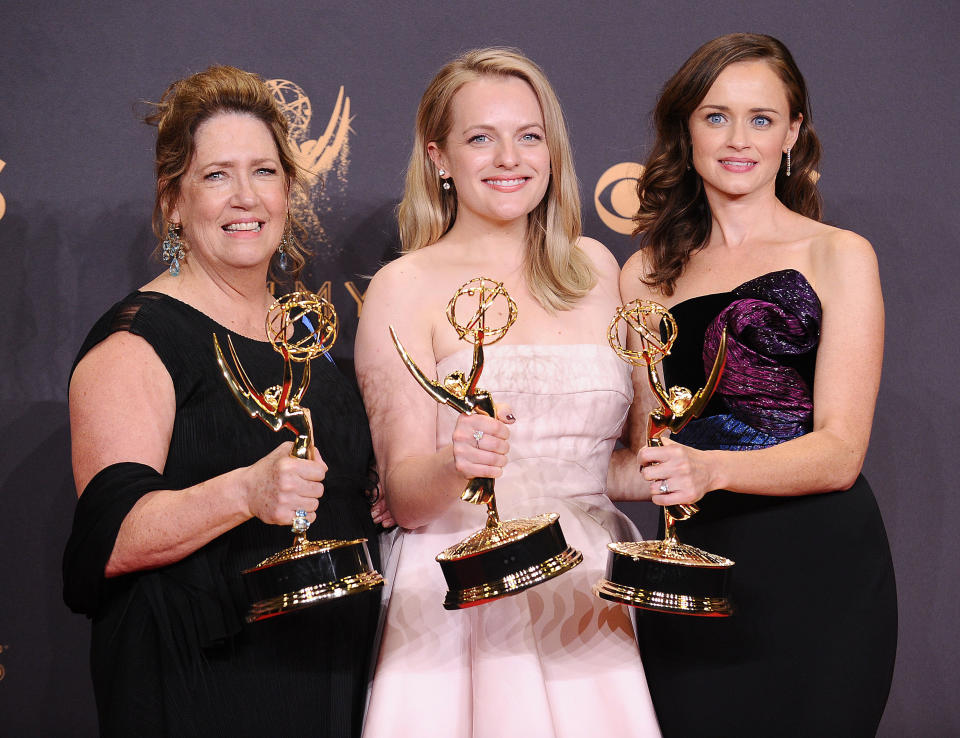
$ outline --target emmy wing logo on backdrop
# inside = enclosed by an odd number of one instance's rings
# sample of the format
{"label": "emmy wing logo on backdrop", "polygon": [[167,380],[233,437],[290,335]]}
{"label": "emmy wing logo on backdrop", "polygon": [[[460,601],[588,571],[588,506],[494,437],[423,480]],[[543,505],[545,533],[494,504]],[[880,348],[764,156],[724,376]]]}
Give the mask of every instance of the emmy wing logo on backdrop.
{"label": "emmy wing logo on backdrop", "polygon": [[346,184],[349,162],[350,98],[344,95],[344,87],[340,86],[336,102],[322,134],[317,138],[311,138],[311,122],[313,115],[311,101],[303,89],[291,80],[273,79],[267,82],[289,123],[289,142],[299,165],[305,173],[305,192],[294,192],[291,201],[291,210],[305,229],[307,238],[317,256],[326,259],[338,254],[341,247],[329,241],[323,226],[323,218],[332,212],[331,193],[337,190],[342,190]]}
{"label": "emmy wing logo on backdrop", "polygon": [[606,226],[618,233],[631,235],[634,228],[632,217],[637,211],[639,203],[636,191],[637,182],[644,167],[637,162],[622,162],[612,166],[603,173],[597,182],[594,194],[595,207],[599,217]]}

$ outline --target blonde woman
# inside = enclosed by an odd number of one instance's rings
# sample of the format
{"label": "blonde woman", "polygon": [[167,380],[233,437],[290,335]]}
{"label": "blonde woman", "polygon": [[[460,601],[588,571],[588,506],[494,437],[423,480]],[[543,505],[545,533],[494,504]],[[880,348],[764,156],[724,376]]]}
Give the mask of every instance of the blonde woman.
{"label": "blonde woman", "polygon": [[[637,532],[604,494],[609,460],[632,397],[629,373],[606,344],[605,327],[619,299],[617,262],[600,243],[580,236],[579,198],[565,126],[556,96],[539,67],[511,49],[482,49],[465,54],[442,68],[421,98],[405,193],[398,212],[404,255],[379,271],[369,286],[357,337],[356,364],[388,503],[402,532],[393,552],[398,566],[365,727],[367,736],[581,736],[594,731],[608,735],[659,736],[628,612],[594,597],[589,588],[602,572],[607,541],[635,536]],[[485,510],[458,500],[468,477],[496,477],[498,506],[504,519],[557,511],[568,542],[585,554],[582,566],[523,593],[463,611],[449,612],[442,607],[446,586],[435,555],[483,526]],[[435,403],[411,380],[388,335],[388,324],[395,327],[409,353],[426,374],[441,376],[470,366],[471,350],[447,323],[443,310],[458,287],[478,275],[501,280],[519,307],[519,318],[502,341],[488,348],[481,384],[499,401],[498,418],[460,415]]]}

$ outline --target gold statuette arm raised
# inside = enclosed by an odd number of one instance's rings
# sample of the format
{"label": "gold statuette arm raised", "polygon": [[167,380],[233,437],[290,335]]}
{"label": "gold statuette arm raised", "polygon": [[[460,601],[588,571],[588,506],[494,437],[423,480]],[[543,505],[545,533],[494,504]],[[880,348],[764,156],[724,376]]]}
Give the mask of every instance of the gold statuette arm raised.
{"label": "gold statuette arm raised", "polygon": [[238,361],[231,340],[228,336],[228,346],[243,383],[243,387],[227,362],[220,347],[216,334],[213,339],[215,349],[216,359],[224,378],[234,397],[252,418],[259,418],[275,431],[279,431],[283,426],[283,421],[266,402],[265,398],[253,388],[249,380]]}
{"label": "gold statuette arm raised", "polygon": [[[425,391],[437,402],[449,406],[463,414],[484,414],[495,418],[495,410],[491,396],[487,391],[477,390],[476,384],[484,364],[482,343],[475,344],[472,367],[469,379],[459,372],[448,375],[442,384],[428,378],[416,364],[403,347],[393,327],[389,326],[389,331],[395,346],[403,362],[411,374]],[[470,479],[460,499],[473,504],[486,504],[488,508],[488,527],[496,526],[499,521],[496,506],[493,479],[478,477]]]}
{"label": "gold statuette arm raised", "polygon": [[410,373],[422,388],[438,403],[448,405],[462,413],[469,414],[474,412],[475,404],[467,397],[462,397],[449,390],[441,384],[428,378],[411,358],[402,345],[393,327],[389,326],[389,331],[394,344],[404,364]]}
{"label": "gold statuette arm raised", "polygon": [[311,418],[308,409],[301,407],[299,402],[309,382],[309,361],[305,365],[304,374],[299,388],[291,398],[292,368],[288,351],[282,350],[285,364],[283,386],[270,388],[265,394],[259,393],[253,386],[237,357],[231,340],[228,335],[228,346],[237,374],[228,365],[214,333],[213,338],[217,362],[227,385],[235,398],[251,418],[259,418],[275,432],[286,428],[296,435],[291,455],[303,459],[311,458],[311,449],[314,443]]}
{"label": "gold statuette arm raised", "polygon": [[685,420],[684,424],[692,418],[698,417],[706,407],[716,387],[725,366],[727,353],[727,335],[725,327],[721,334],[717,352],[711,372],[704,386],[695,395],[689,409],[689,417]]}
{"label": "gold statuette arm raised", "polygon": [[648,362],[648,381],[651,388],[661,406],[650,413],[648,438],[657,438],[668,428],[673,434],[678,433],[693,419],[699,416],[706,407],[715,389],[724,368],[726,360],[726,329],[721,335],[717,353],[711,372],[703,388],[694,394],[684,387],[675,386],[667,390],[662,385],[652,362]]}

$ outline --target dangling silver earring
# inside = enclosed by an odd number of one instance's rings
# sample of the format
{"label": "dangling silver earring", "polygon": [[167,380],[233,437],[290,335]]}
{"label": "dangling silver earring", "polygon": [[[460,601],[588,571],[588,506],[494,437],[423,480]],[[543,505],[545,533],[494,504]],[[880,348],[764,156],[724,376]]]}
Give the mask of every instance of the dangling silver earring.
{"label": "dangling silver earring", "polygon": [[290,264],[290,260],[287,253],[287,248],[292,246],[293,235],[289,215],[287,216],[285,227],[278,249],[279,258],[278,263],[279,268],[284,272],[289,271]]}
{"label": "dangling silver earring", "polygon": [[176,277],[180,275],[180,262],[185,258],[185,250],[183,242],[181,238],[182,225],[169,222],[167,229],[167,234],[161,244],[162,248],[161,260],[165,263],[169,263],[169,275]]}
{"label": "dangling silver earring", "polygon": [[789,147],[786,151],[786,164],[785,177],[791,177],[791,150]]}
{"label": "dangling silver earring", "polygon": [[449,191],[451,186],[449,180],[445,179],[444,178],[446,174],[445,170],[441,168],[437,171],[442,180],[443,178],[442,186],[443,190]]}

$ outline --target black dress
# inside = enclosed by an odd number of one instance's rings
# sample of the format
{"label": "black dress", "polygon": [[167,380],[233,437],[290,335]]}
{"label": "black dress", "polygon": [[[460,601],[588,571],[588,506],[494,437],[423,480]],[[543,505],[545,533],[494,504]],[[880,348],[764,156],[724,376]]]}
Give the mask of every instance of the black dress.
{"label": "black dress", "polygon": [[[215,360],[212,339],[214,332],[225,351],[228,335],[253,385],[261,390],[282,380],[283,360],[269,345],[232,333],[191,307],[165,295],[147,292],[130,295],[101,318],[83,344],[77,360],[114,331],[128,331],[147,339],[174,380],[176,413],[166,466],[161,476],[142,464],[115,464],[96,475],[81,497],[64,560],[64,591],[67,604],[93,618],[91,665],[102,734],[124,736],[275,735],[359,736],[379,604],[378,591],[355,595],[249,625],[243,622],[247,603],[240,572],[292,543],[290,528],[249,520],[172,565],[107,580],[101,576],[121,522],[138,498],[152,489],[181,489],[236,468],[254,463],[293,435],[275,432],[245,414],[226,386]],[[358,394],[328,359],[312,361],[312,379],[302,404],[312,410],[316,446],[329,468],[310,538],[368,538],[374,565],[380,567],[375,531],[365,496],[372,453],[366,417]]]}
{"label": "black dress", "polygon": [[[648,682],[664,736],[695,738],[702,736],[874,736],[888,695],[896,650],[897,608],[893,570],[885,530],[871,489],[862,475],[850,490],[794,497],[777,497],[714,491],[702,498],[699,513],[677,526],[680,541],[735,560],[731,586],[736,614],[729,618],[705,618],[642,612],[639,618],[639,639]],[[692,298],[670,309],[678,324],[678,341],[663,365],[667,384],[700,389],[712,364],[722,327],[728,330],[728,361],[715,394],[704,414],[673,438],[695,448],[743,450],[771,446],[811,431],[813,380],[821,317],[820,301],[802,274],[791,269],[760,276],[729,292]]]}

